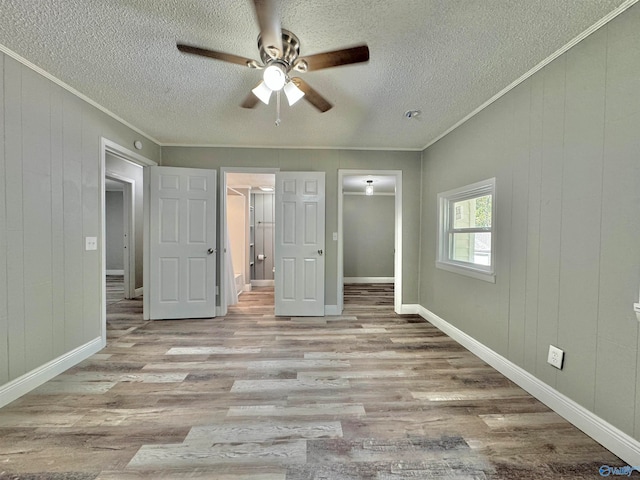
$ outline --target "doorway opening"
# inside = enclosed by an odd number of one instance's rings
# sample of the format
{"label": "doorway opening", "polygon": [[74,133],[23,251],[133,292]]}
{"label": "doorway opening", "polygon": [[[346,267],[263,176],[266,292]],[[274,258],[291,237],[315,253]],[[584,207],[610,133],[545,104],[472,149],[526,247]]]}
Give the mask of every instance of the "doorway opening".
{"label": "doorway opening", "polygon": [[[338,310],[342,312],[345,302],[345,284],[356,284],[381,285],[380,293],[393,298],[394,312],[401,313],[402,306],[402,171],[390,170],[341,170],[337,173],[339,182],[338,211]],[[381,287],[393,285],[393,288]],[[376,290],[368,287],[367,291]]]}
{"label": "doorway opening", "polygon": [[220,316],[226,315],[229,306],[237,304],[239,296],[246,292],[266,291],[261,299],[270,303],[269,307],[273,306],[274,272],[275,194],[275,174],[279,169],[241,168],[221,168],[221,243],[223,247],[220,257]]}
{"label": "doorway opening", "polygon": [[[144,202],[143,189],[144,167],[157,164],[156,163],[105,138],[101,138],[100,170],[100,193],[101,229],[99,245],[100,255],[101,289],[101,332],[104,344],[106,344],[106,338],[107,273],[118,273],[122,270],[122,283],[116,279],[111,286],[109,295],[114,295],[114,289],[120,291],[124,298],[133,298],[143,294],[143,220]],[[112,226],[116,225],[113,238],[107,238],[107,220],[114,221]],[[107,252],[109,248],[109,262],[117,260],[117,265],[107,262]],[[108,207],[110,219],[106,216]]]}
{"label": "doorway opening", "polygon": [[[135,297],[136,277],[135,262],[136,258],[135,251],[135,179],[124,177],[107,170],[105,174],[105,197],[104,201],[105,213],[105,266],[108,288],[110,284],[114,287],[108,290],[108,302],[111,303],[116,300],[118,296],[129,299]],[[122,283],[121,289],[115,286]]]}

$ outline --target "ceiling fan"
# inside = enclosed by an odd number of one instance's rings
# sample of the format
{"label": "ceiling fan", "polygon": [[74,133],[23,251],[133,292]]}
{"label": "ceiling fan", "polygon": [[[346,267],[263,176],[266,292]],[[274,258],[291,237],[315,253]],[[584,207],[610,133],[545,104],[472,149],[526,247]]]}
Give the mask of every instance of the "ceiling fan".
{"label": "ceiling fan", "polygon": [[316,54],[299,58],[300,46],[298,38],[291,32],[281,28],[278,8],[280,0],[253,0],[260,30],[258,38],[258,48],[262,64],[255,60],[231,54],[179,43],[177,47],[180,52],[211,58],[256,69],[264,69],[263,79],[241,103],[242,108],[255,108],[259,100],[268,105],[273,91],[277,92],[278,102],[280,90],[284,91],[290,106],[303,98],[321,112],[327,112],[333,105],[329,102],[300,77],[289,77],[292,70],[301,73],[369,61],[369,50],[366,44],[343,49]]}

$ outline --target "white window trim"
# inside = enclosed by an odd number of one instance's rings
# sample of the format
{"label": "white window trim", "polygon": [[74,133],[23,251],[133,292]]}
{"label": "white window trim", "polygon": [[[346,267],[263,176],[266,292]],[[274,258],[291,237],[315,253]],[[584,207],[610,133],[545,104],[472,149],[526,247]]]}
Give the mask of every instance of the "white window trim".
{"label": "white window trim", "polygon": [[[495,283],[496,243],[496,190],[495,186],[496,182],[496,177],[444,192],[438,194],[438,227],[436,268],[464,275],[488,282]],[[449,256],[449,239],[448,241],[450,208],[452,202],[480,196],[486,194],[492,194],[491,211],[491,251],[491,266],[485,266],[452,260]],[[478,229],[478,231],[488,231],[485,229]]]}

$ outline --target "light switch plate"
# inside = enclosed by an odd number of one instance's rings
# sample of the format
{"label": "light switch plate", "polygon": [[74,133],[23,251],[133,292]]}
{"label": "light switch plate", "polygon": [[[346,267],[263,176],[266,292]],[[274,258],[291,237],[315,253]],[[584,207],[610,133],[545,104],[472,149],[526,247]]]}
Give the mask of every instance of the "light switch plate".
{"label": "light switch plate", "polygon": [[338,239],[338,234],[337,232],[333,232],[333,241],[337,241]]}
{"label": "light switch plate", "polygon": [[85,237],[85,249],[86,251],[97,250],[97,237]]}

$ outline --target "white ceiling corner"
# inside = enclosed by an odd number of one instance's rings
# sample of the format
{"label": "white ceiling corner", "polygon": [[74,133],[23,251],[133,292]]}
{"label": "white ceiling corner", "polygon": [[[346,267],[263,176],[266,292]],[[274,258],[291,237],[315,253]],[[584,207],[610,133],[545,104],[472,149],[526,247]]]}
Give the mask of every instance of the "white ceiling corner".
{"label": "white ceiling corner", "polygon": [[[304,79],[336,106],[322,115],[304,100],[289,108],[284,101],[281,127],[275,127],[275,102],[249,111],[238,106],[260,78],[260,71],[177,52],[177,41],[258,59],[256,40],[258,33],[251,1],[225,0],[156,1],[149,0],[0,0],[0,45],[33,64],[161,144],[307,148],[345,148],[421,150],[560,50],[637,0],[352,0],[348,2],[291,0],[282,1],[282,26],[299,36],[302,56],[367,42],[371,53],[371,62],[303,74]],[[413,119],[404,118],[405,110],[421,109],[422,115]]]}

